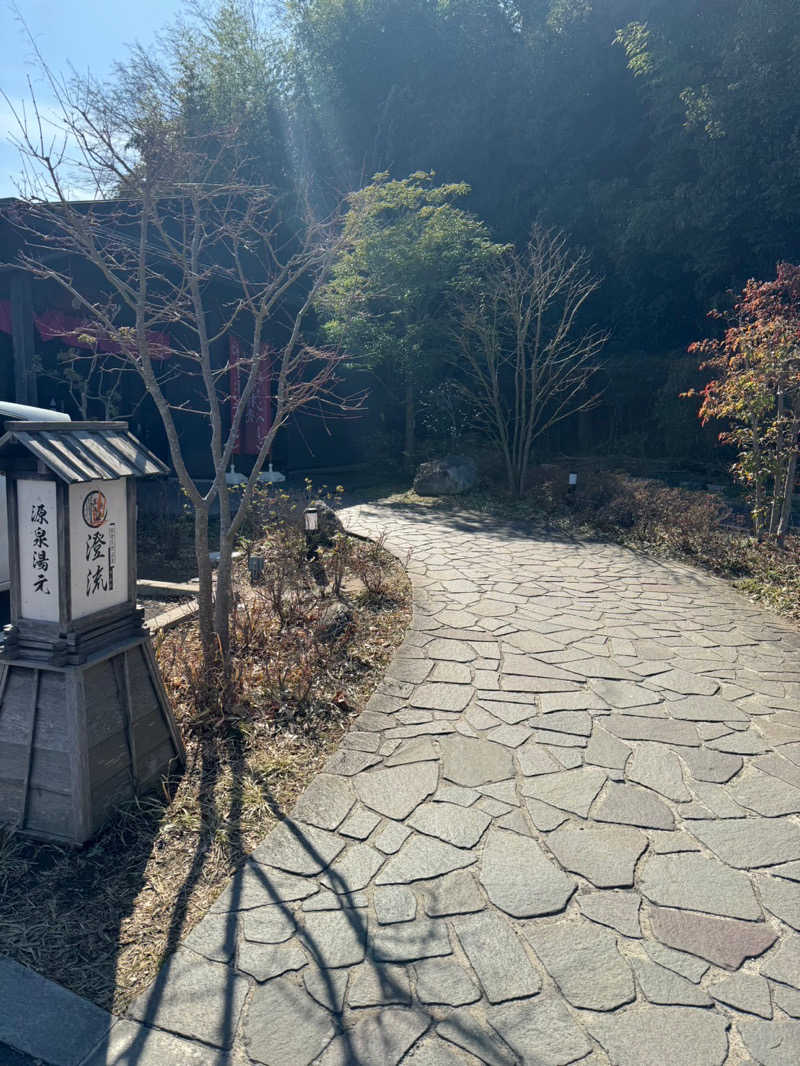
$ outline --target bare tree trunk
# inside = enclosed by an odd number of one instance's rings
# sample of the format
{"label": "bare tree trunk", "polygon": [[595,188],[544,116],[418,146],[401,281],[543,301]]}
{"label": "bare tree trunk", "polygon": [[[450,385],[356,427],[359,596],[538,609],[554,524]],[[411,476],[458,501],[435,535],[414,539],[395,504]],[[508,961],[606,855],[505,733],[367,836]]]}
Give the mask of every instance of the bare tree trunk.
{"label": "bare tree trunk", "polygon": [[796,419],[792,422],[791,435],[794,445],[788,461],[786,475],[783,488],[783,499],[779,524],[777,532],[778,542],[782,544],[790,525],[793,501],[793,494],[795,485],[797,469],[798,449],[797,443],[800,430],[800,420]]}
{"label": "bare tree trunk", "polygon": [[195,540],[195,549],[199,583],[198,599],[199,609],[198,622],[205,663],[211,663],[217,652],[214,636],[213,597],[213,573],[209,555],[209,517],[207,507],[195,505],[194,510]]}

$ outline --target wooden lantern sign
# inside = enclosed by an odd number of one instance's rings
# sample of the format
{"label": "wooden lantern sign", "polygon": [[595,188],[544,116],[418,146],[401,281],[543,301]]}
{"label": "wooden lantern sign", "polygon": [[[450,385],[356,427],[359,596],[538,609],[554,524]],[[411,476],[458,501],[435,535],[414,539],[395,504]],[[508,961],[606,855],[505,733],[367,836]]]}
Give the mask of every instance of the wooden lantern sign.
{"label": "wooden lantern sign", "polygon": [[0,656],[0,820],[31,836],[80,844],[92,837],[118,803],[153,788],[183,752],[136,598],[136,478],[167,473],[167,468],[132,436],[123,422],[11,422],[0,440],[0,469],[8,478],[7,498],[12,623],[4,628]]}

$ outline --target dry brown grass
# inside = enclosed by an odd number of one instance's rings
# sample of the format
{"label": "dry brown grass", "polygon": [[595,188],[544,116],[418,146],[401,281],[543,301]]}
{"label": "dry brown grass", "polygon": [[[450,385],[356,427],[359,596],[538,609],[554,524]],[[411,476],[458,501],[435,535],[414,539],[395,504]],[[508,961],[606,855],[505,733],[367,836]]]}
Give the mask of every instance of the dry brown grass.
{"label": "dry brown grass", "polygon": [[403,568],[386,556],[387,587],[381,599],[366,594],[351,596],[352,622],[337,640],[321,643],[312,636],[326,606],[308,585],[299,597],[305,607],[292,624],[280,624],[263,595],[242,583],[234,663],[239,696],[224,712],[212,698],[199,707],[198,678],[193,668],[200,658],[196,628],[191,622],[170,632],[160,641],[156,652],[188,752],[185,770],[159,794],[127,804],[94,842],[82,849],[37,844],[14,837],[0,837],[0,951],[106,1008],[119,1011],[151,983],[161,963],[205,913],[235,869],[286,811],[338,742],[379,681],[410,619],[410,589]]}

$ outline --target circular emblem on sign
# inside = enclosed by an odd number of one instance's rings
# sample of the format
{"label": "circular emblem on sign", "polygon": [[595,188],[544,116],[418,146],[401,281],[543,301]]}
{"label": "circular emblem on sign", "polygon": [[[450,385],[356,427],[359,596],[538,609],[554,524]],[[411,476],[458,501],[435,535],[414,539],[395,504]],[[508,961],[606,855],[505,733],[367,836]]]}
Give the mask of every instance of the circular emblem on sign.
{"label": "circular emblem on sign", "polygon": [[107,500],[104,494],[98,490],[93,490],[86,495],[83,502],[82,509],[82,513],[84,521],[87,525],[93,528],[99,527],[106,521],[107,515]]}

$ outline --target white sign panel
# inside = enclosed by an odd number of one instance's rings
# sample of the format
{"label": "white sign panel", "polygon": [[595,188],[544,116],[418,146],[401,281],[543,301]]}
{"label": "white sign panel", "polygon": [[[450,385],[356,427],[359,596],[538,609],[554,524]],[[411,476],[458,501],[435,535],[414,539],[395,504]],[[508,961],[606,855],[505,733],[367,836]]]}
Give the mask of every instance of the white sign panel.
{"label": "white sign panel", "polygon": [[23,479],[17,481],[20,588],[21,617],[34,620],[59,622],[59,590],[57,524],[57,491],[55,482]]}
{"label": "white sign panel", "polygon": [[110,481],[94,481],[71,485],[69,489],[69,510],[71,618],[79,618],[124,602],[128,599],[128,543],[126,478]]}

